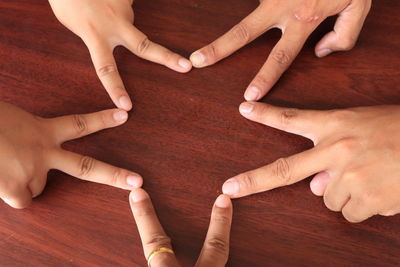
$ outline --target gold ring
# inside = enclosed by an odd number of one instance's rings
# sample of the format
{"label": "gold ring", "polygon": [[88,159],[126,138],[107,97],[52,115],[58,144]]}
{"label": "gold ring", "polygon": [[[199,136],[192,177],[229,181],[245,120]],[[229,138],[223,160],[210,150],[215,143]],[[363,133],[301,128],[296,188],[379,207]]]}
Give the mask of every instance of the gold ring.
{"label": "gold ring", "polygon": [[167,253],[174,254],[174,251],[171,249],[166,247],[162,247],[157,249],[156,249],[152,251],[149,255],[147,259],[148,267],[151,267],[151,260],[158,254],[163,253]]}

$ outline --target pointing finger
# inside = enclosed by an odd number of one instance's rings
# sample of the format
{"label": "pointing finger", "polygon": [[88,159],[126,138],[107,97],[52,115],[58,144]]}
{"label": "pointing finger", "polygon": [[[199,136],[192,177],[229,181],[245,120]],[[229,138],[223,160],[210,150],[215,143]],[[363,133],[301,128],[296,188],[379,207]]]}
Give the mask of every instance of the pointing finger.
{"label": "pointing finger", "polygon": [[326,122],[327,117],[323,111],[305,110],[279,107],[257,102],[245,102],[240,105],[239,109],[241,114],[248,119],[280,130],[303,136],[316,142],[322,125]]}
{"label": "pointing finger", "polygon": [[128,118],[128,114],[125,110],[117,109],[112,109],[88,114],[76,115],[71,115],[54,118],[46,120],[46,124],[50,129],[58,143],[62,143],[66,141],[79,138],[96,132],[104,129],[118,126],[126,122]]}
{"label": "pointing finger", "polygon": [[195,67],[199,68],[208,66],[214,64],[238,50],[268,30],[273,25],[274,21],[272,15],[275,14],[266,10],[264,5],[261,5],[244,19],[225,34],[210,44],[195,52],[191,55],[190,59]]}
{"label": "pointing finger", "polygon": [[113,54],[113,49],[107,45],[99,41],[97,42],[92,42],[88,44],[89,51],[98,76],[102,83],[104,87],[110,96],[115,105],[120,108],[126,110],[130,110],[132,107],[132,103],[127,93],[119,73],[117,67]]}
{"label": "pointing finger", "polygon": [[257,101],[263,97],[274,85],[289,67],[302,48],[310,33],[315,29],[316,25],[312,24],[307,28],[301,27],[303,28],[296,27],[288,28],[284,33],[281,39],[273,49],[270,54],[266,62],[259,72],[250,84],[245,93],[244,96],[247,101]]}
{"label": "pointing finger", "polygon": [[184,73],[190,71],[192,67],[192,65],[190,61],[164,47],[149,40],[146,35],[130,24],[124,28],[123,36],[124,44],[132,53],[142,58],[159,64],[164,65],[169,68],[178,72]]}
{"label": "pointing finger", "polygon": [[124,169],[118,168],[87,156],[83,156],[78,154],[60,149],[57,149],[51,153],[50,162],[51,169],[57,169],[77,178],[84,180],[129,190],[142,186],[143,181],[141,176],[137,174]]}
{"label": "pointing finger", "polygon": [[257,193],[292,184],[304,179],[316,173],[326,170],[330,165],[332,161],[331,153],[326,149],[318,148],[314,148],[286,158],[282,158],[268,165],[255,170],[249,171],[238,175],[226,181],[222,187],[223,193],[235,198],[241,197]]}
{"label": "pointing finger", "polygon": [[220,195],[215,202],[212,212],[210,222],[209,228],[207,234],[201,253],[196,264],[197,267],[216,266],[216,267],[220,266],[223,267],[227,263],[229,255],[229,244],[230,234],[232,219],[232,205],[231,201],[229,197],[225,195]]}
{"label": "pointing finger", "polygon": [[[129,198],[132,212],[134,216],[141,239],[145,256],[148,260],[152,252],[161,248],[167,248],[172,250],[171,240],[166,234],[159,221],[151,201],[147,193],[142,189],[137,189],[132,191]],[[158,253],[151,261],[151,266],[177,266],[175,255],[171,253]]]}

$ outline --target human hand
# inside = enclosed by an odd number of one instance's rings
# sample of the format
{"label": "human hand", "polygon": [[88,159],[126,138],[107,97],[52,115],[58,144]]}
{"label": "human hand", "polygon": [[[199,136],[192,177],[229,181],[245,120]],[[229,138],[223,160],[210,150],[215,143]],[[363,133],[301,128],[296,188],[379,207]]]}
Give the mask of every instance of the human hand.
{"label": "human hand", "polygon": [[[172,250],[171,240],[164,231],[158,219],[148,194],[142,189],[136,189],[130,193],[130,205],[138,228],[146,258],[150,267],[163,266],[180,266]],[[217,199],[213,207],[208,232],[202,250],[195,266],[201,267],[204,266],[225,266],[229,255],[229,241],[233,209],[230,198],[224,195],[220,195]],[[165,248],[170,252],[155,253],[159,248]]]}
{"label": "human hand", "polygon": [[334,15],[339,15],[333,30],[324,36],[320,42],[316,45],[315,52],[318,57],[323,57],[335,51],[341,51],[350,50],[355,44],[371,5],[371,0],[339,0],[335,1],[327,0],[260,0],[260,6],[224,35],[215,41],[192,54],[190,58],[194,67],[200,68],[214,64],[238,50],[272,28],[280,28],[283,34],[280,40],[271,52],[266,62],[246,90],[244,96],[247,101],[259,101],[273,86],[290,65],[302,48],[309,35],[315,30],[318,25],[328,17]]}
{"label": "human hand", "polygon": [[29,205],[32,199],[42,193],[47,180],[47,174],[50,169],[57,169],[81,179],[113,186],[128,190],[142,186],[142,179],[138,174],[106,164],[89,157],[76,154],[62,149],[60,145],[66,141],[79,138],[104,129],[118,126],[126,122],[128,116],[126,111],[117,109],[107,110],[91,114],[66,116],[50,119],[46,119],[35,116],[7,103],[0,102],[0,198],[14,208],[23,208]]}
{"label": "human hand", "polygon": [[317,174],[311,182],[311,190],[318,196],[323,196],[325,204],[331,211],[341,211],[346,219],[351,222],[360,222],[376,214],[387,216],[394,215],[400,212],[400,141],[398,137],[400,132],[400,106],[383,106],[354,108],[341,110],[321,111],[302,110],[277,107],[261,103],[251,102],[245,102],[240,107],[241,114],[248,119],[275,128],[311,139],[316,144],[314,148],[289,157],[280,159],[269,165],[243,173],[226,181],[223,187],[223,192],[235,198],[269,190],[275,188],[292,184],[312,175]]}
{"label": "human hand", "polygon": [[133,26],[134,16],[132,8],[132,0],[48,0],[56,16],[61,23],[81,38],[88,48],[98,76],[114,103],[118,107],[127,110],[132,109],[132,103],[126,91],[118,71],[115,60],[113,55],[113,51],[116,46],[122,45],[138,56],[147,60],[164,65],[173,70],[180,72],[189,72],[192,66],[190,61],[149,40],[146,35]]}

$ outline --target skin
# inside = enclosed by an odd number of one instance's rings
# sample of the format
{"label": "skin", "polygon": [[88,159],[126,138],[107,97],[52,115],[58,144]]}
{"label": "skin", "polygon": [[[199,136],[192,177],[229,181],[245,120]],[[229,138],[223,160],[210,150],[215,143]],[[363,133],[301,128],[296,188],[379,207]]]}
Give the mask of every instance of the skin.
{"label": "skin", "polygon": [[400,106],[387,106],[363,107],[341,110],[321,111],[303,110],[277,107],[257,102],[248,102],[240,104],[240,112],[245,118],[268,126],[311,139],[314,143],[314,148],[286,158],[282,158],[266,166],[240,174],[226,181],[223,186],[223,193],[237,198],[292,184],[316,174],[311,183],[311,189],[317,196],[323,196],[326,207],[333,211],[342,212],[343,216],[350,222],[360,222],[374,215],[392,216],[400,212],[400,141],[396,137],[400,131]]}
{"label": "skin", "polygon": [[272,28],[279,28],[282,32],[282,37],[272,50],[266,62],[246,90],[244,96],[247,101],[257,101],[265,96],[291,64],[302,48],[311,33],[329,16],[339,15],[333,30],[325,35],[316,46],[315,52],[318,57],[323,57],[335,51],[346,51],[352,49],[355,44],[371,6],[371,0],[260,0],[260,5],[248,16],[221,37],[210,44],[193,53],[190,58],[194,67],[200,68],[212,65],[227,57]]}
{"label": "skin", "polygon": [[132,104],[118,71],[116,63],[113,54],[113,50],[118,46],[124,46],[134,54],[144,59],[164,65],[173,70],[184,73],[190,71],[192,66],[190,61],[175,53],[149,40],[146,35],[133,26],[134,16],[132,6],[133,0],[48,0],[51,6],[55,15],[62,24],[82,39],[88,48],[95,68],[98,76],[115,105],[119,108],[129,110],[132,108]]}
{"label": "skin", "polygon": [[[232,219],[233,208],[230,198],[225,195],[220,195],[216,200],[213,207],[209,227],[202,250],[195,266],[200,267],[206,267],[210,266],[221,267],[226,265],[229,254],[229,242]],[[152,251],[162,247],[172,248],[171,241],[163,229],[158,219],[151,201],[148,194],[142,189],[136,189],[131,192],[129,199],[131,207],[140,235],[146,259],[148,258]],[[180,266],[174,254],[166,253],[159,253],[151,260],[151,267],[164,266],[173,267]]]}
{"label": "skin", "polygon": [[10,104],[0,102],[0,198],[9,205],[15,208],[25,208],[30,204],[33,198],[41,194],[44,189],[47,179],[47,174],[50,169],[57,169],[78,178],[89,181],[114,186],[122,189],[131,190],[141,186],[143,181],[139,175],[133,172],[112,166],[89,157],[81,155],[62,149],[61,145],[66,141],[76,139],[107,128],[119,126],[127,121],[128,115],[126,111],[119,109],[114,109],[83,115],[76,115],[47,119],[35,116]]}

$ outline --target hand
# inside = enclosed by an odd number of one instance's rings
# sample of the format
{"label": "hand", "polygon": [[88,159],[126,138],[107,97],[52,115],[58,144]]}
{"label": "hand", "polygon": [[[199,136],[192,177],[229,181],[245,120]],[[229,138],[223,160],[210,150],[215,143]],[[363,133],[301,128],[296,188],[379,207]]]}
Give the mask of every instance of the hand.
{"label": "hand", "polygon": [[[224,195],[220,195],[217,199],[212,210],[211,219],[207,235],[201,252],[196,264],[197,267],[208,266],[225,266],[229,255],[229,241],[232,216],[232,204],[230,198]],[[146,259],[148,259],[151,253],[157,249],[164,247],[172,249],[171,241],[164,231],[157,217],[148,194],[142,189],[136,189],[130,193],[130,204],[139,232],[141,238]],[[179,266],[175,255],[170,253],[158,253],[151,261],[151,267],[162,266]]]}
{"label": "hand", "polygon": [[122,45],[136,55],[140,57],[156,63],[162,64],[178,72],[187,72],[191,70],[191,65],[190,61],[151,41],[145,35],[132,25],[134,18],[134,14],[131,6],[133,1],[131,0],[48,0],[56,16],[61,23],[81,38],[88,48],[98,76],[116,106],[123,109],[128,110],[132,109],[132,104],[119,74],[113,54],[113,51],[116,46]]}
{"label": "hand", "polygon": [[309,35],[313,32],[320,23],[330,16],[339,14],[334,30],[329,33],[317,44],[315,50],[317,57],[323,57],[335,51],[350,50],[355,44],[371,5],[371,0],[282,0],[260,0],[260,6],[243,20],[224,35],[212,43],[193,53],[190,58],[194,67],[205,67],[215,63],[230,55],[272,28],[279,28],[283,32],[281,39],[273,49],[264,65],[248,87],[244,95],[246,101],[256,101],[262,98],[273,86],[290,65],[302,48]]}
{"label": "hand", "polygon": [[282,108],[260,103],[249,102],[241,104],[240,109],[241,114],[248,119],[288,132],[306,137],[314,141],[315,147],[307,151],[285,158],[280,159],[273,163],[264,167],[241,174],[225,182],[223,186],[223,192],[233,197],[240,197],[292,184],[312,175],[317,174],[311,182],[311,189],[316,195],[323,196],[325,204],[331,211],[341,211],[346,219],[351,222],[360,222],[376,214],[388,216],[400,213],[400,141],[398,137],[400,132],[400,106],[387,106],[367,107],[327,111],[313,111]]}
{"label": "hand", "polygon": [[128,116],[126,111],[116,109],[83,115],[75,115],[49,119],[45,119],[34,116],[12,105],[0,101],[0,198],[14,208],[23,208],[29,205],[32,199],[41,194],[45,186],[47,178],[47,172],[51,169],[57,169],[81,179],[113,186],[129,190],[142,186],[142,179],[138,174],[122,169],[114,167],[86,156],[82,156],[62,149],[61,144],[66,141],[82,137],[106,128],[116,127],[126,122]]}

